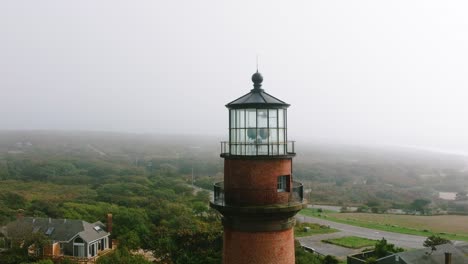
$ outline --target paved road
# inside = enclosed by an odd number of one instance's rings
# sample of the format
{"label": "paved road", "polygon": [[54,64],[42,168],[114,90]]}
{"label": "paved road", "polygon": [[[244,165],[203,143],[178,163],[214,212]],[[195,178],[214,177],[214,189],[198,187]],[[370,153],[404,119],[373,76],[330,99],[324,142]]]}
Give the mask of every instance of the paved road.
{"label": "paved road", "polygon": [[[410,249],[414,249],[423,248],[423,241],[427,238],[422,236],[409,235],[382,231],[338,223],[318,218],[299,215],[297,217],[298,221],[316,223],[340,230],[340,232],[329,234],[317,235],[306,237],[297,238],[302,244],[314,248],[318,253],[326,255],[332,255],[343,258],[348,255],[360,252],[360,250],[349,249],[321,242],[321,240],[329,238],[334,238],[348,236],[355,236],[378,240],[384,237],[388,242],[394,244],[399,247]],[[453,241],[456,243],[462,243],[459,241]]]}

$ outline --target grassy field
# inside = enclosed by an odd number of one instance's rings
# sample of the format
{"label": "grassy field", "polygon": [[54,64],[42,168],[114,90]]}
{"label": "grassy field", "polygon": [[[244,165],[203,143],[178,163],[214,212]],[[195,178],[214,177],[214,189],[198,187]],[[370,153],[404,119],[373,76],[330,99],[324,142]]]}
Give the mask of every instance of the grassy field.
{"label": "grassy field", "polygon": [[447,215],[435,216],[422,216],[404,215],[382,214],[356,213],[319,212],[317,209],[303,209],[300,213],[301,215],[317,217],[336,222],[373,229],[384,231],[406,234],[424,236],[437,235],[452,240],[457,240],[468,241],[468,216]]}
{"label": "grassy field", "polygon": [[356,249],[373,246],[376,244],[377,240],[375,240],[364,238],[353,236],[346,236],[348,237],[344,237],[332,239],[322,240],[322,242],[336,245],[348,248]]}
{"label": "grassy field", "polygon": [[[324,234],[338,232],[338,230],[321,225],[312,223],[299,223],[295,225],[294,230],[295,237],[302,237],[314,235],[319,234]],[[308,231],[304,231],[306,227],[310,227]]]}

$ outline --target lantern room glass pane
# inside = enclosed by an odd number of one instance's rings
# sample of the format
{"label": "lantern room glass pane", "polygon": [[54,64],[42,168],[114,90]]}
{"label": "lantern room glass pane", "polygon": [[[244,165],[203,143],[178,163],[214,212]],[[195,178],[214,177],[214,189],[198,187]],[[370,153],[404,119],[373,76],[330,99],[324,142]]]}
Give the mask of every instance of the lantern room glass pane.
{"label": "lantern room glass pane", "polygon": [[287,127],[285,125],[285,117],[284,119],[285,111],[282,109],[278,109],[278,126],[279,128],[283,128]]}
{"label": "lantern room glass pane", "polygon": [[236,117],[235,111],[237,110],[232,110],[234,109],[230,110],[230,126],[231,128],[235,128],[236,121],[235,117]]}
{"label": "lantern room glass pane", "polygon": [[232,129],[230,130],[231,136],[230,134],[231,139],[230,144],[230,153],[236,155],[243,155],[245,151],[246,135],[246,129]]}
{"label": "lantern room glass pane", "polygon": [[230,153],[233,155],[237,155],[237,145],[233,144],[231,144],[230,149]]}
{"label": "lantern room glass pane", "polygon": [[278,155],[278,145],[276,144],[271,144],[269,145],[270,147],[270,151],[269,155]]}
{"label": "lantern room glass pane", "polygon": [[266,144],[261,144],[263,145],[258,145],[258,155],[268,155],[268,145]]}
{"label": "lantern room glass pane", "polygon": [[256,126],[256,109],[247,109],[246,112],[246,124],[248,128],[255,128]]}
{"label": "lantern room glass pane", "polygon": [[236,110],[236,127],[239,128],[244,128],[245,126],[245,110],[243,109],[239,109],[241,110]]}
{"label": "lantern room glass pane", "polygon": [[232,148],[231,150],[234,155],[238,155],[240,154],[238,150],[239,145],[235,144],[231,146],[233,147]]}
{"label": "lantern room glass pane", "polygon": [[272,143],[278,143],[278,129],[270,129],[269,136],[269,142]]}
{"label": "lantern room glass pane", "polygon": [[241,143],[245,143],[245,129],[238,129],[236,135],[237,133],[237,138],[236,142]]}
{"label": "lantern room glass pane", "polygon": [[257,145],[251,144],[247,144],[245,147],[245,155],[250,155],[252,156],[257,155]]}
{"label": "lantern room glass pane", "polygon": [[285,140],[285,129],[278,129],[278,142],[281,143],[286,143]]}
{"label": "lantern room glass pane", "polygon": [[257,138],[257,143],[262,143],[264,144],[268,142],[269,134],[269,132],[267,128],[260,128],[258,129]]}
{"label": "lantern room glass pane", "polygon": [[262,127],[268,127],[267,123],[268,113],[267,109],[258,109],[257,112],[257,127],[261,128]]}
{"label": "lantern room glass pane", "polygon": [[285,146],[284,144],[280,144],[279,147],[278,151],[278,155],[283,155],[287,154],[284,152],[286,152],[285,150]]}
{"label": "lantern room glass pane", "polygon": [[268,112],[268,126],[271,128],[277,128],[278,126],[277,121],[278,123],[277,113],[277,109],[269,109]]}
{"label": "lantern room glass pane", "polygon": [[231,132],[231,143],[237,143],[237,132],[236,134],[237,130],[235,129],[231,129],[230,134]]}
{"label": "lantern room glass pane", "polygon": [[257,137],[257,132],[255,128],[248,128],[247,131],[247,142],[250,143],[254,143],[256,141]]}

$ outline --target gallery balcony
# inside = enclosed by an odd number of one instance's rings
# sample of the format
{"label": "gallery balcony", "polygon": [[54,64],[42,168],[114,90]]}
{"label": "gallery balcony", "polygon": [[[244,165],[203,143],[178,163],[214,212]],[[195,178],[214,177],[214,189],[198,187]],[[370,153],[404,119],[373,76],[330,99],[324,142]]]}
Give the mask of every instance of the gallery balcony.
{"label": "gallery balcony", "polygon": [[[210,206],[221,212],[224,215],[237,215],[242,214],[246,215],[253,214],[275,215],[280,214],[289,214],[293,215],[305,207],[303,187],[302,183],[293,181],[289,192],[285,192],[279,193],[277,189],[257,189],[253,188],[243,189],[230,189],[227,194],[224,186],[224,182],[219,182],[214,184],[214,198],[212,202],[210,202]],[[280,195],[287,197],[281,201],[283,202],[266,204],[258,204],[252,205],[251,201],[252,196],[261,201],[269,201]]]}
{"label": "gallery balcony", "polygon": [[227,157],[233,157],[237,156],[246,157],[246,156],[253,157],[260,157],[264,156],[271,157],[295,156],[295,149],[294,147],[295,141],[279,142],[272,143],[259,141],[257,142],[241,142],[235,143],[227,141],[223,141],[221,144],[221,152],[220,156],[224,158]]}

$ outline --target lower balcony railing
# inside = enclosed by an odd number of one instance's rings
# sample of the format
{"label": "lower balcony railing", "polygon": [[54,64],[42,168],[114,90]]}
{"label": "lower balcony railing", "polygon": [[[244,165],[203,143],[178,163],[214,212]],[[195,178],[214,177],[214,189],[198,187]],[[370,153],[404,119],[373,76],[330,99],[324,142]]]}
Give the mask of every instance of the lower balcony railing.
{"label": "lower balcony railing", "polygon": [[221,156],[227,156],[231,155],[240,156],[273,156],[294,155],[295,153],[294,145],[295,141],[279,142],[235,142],[222,141],[221,144]]}
{"label": "lower balcony railing", "polygon": [[[285,193],[283,192],[278,192],[277,189],[254,189],[250,188],[248,189],[244,189],[230,190],[234,192],[236,197],[250,197],[254,196],[259,197],[268,198],[268,196],[278,196],[279,193]],[[287,203],[303,203],[303,184],[299,182],[292,182],[292,185],[289,194]],[[214,184],[214,198],[213,203],[219,205],[225,205],[226,203],[225,195],[224,182],[218,182]]]}

